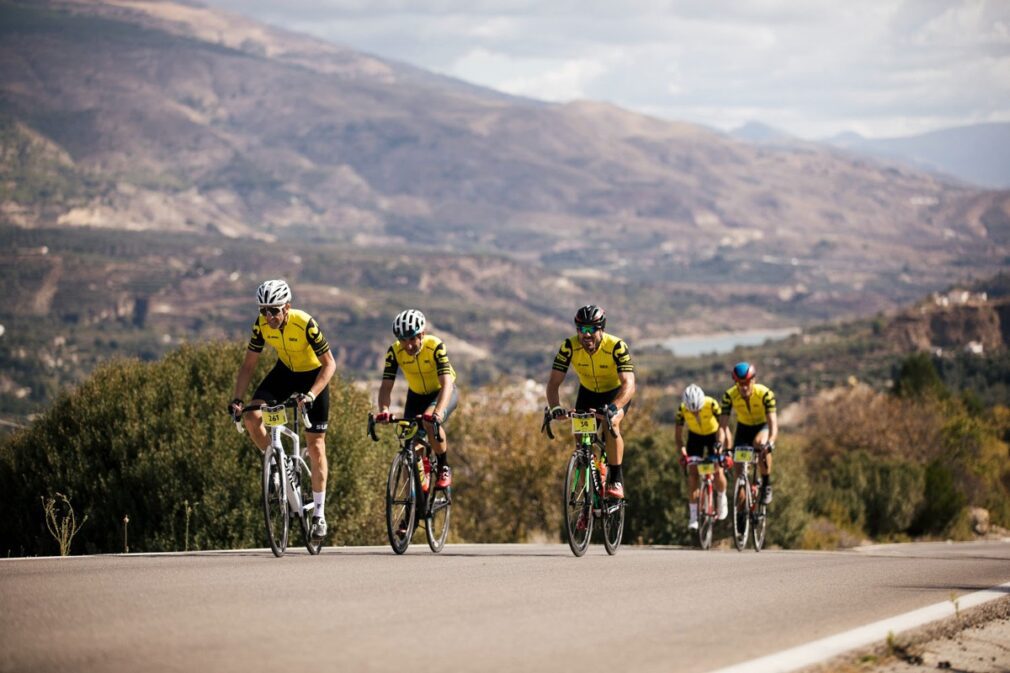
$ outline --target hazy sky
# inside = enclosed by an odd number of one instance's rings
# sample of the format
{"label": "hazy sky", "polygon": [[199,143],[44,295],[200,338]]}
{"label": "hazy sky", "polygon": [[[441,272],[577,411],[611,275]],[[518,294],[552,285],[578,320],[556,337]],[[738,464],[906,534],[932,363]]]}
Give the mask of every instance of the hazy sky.
{"label": "hazy sky", "polygon": [[849,130],[875,137],[908,135],[951,126],[990,121],[1010,121],[1010,0],[466,0],[206,0],[208,4],[364,51],[510,93],[551,101],[582,99],[602,100],[664,118],[696,122],[727,130],[755,119],[809,139]]}

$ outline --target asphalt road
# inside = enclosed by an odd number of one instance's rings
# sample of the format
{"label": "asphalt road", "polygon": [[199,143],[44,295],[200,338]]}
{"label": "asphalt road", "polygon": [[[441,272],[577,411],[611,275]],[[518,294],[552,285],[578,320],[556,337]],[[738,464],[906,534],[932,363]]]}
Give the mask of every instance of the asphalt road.
{"label": "asphalt road", "polygon": [[421,541],[400,558],[384,547],[325,548],[318,558],[297,549],[277,560],[267,550],[0,560],[0,671],[184,671],[333,670],[366,671],[438,670],[451,671],[707,671],[767,655],[889,617],[1010,581],[1010,542],[895,545],[843,552],[751,551],[624,547],[611,558],[596,544],[579,560],[563,545],[448,545],[440,555],[433,555]]}

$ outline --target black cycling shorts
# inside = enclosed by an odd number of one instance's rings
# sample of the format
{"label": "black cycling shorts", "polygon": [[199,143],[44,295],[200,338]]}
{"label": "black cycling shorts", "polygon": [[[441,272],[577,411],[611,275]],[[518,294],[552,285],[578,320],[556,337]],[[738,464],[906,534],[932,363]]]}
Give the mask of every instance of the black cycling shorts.
{"label": "black cycling shorts", "polygon": [[[288,399],[292,394],[308,392],[316,381],[320,368],[305,372],[294,372],[287,368],[282,362],[278,361],[273,368],[258,386],[253,396],[253,400],[260,399],[271,405],[280,403]],[[324,433],[328,426],[329,402],[328,385],[313,402],[308,414],[311,426],[304,429],[308,432]]]}
{"label": "black cycling shorts", "polygon": [[[590,409],[594,409],[602,412],[605,406],[611,403],[617,396],[620,390],[620,387],[604,392],[594,392],[580,385],[575,405],[576,411],[584,412]],[[631,405],[630,401],[623,409],[626,414]]]}
{"label": "black cycling shorts", "polygon": [[707,435],[698,434],[688,431],[688,436],[686,446],[688,456],[705,457],[707,453],[713,452],[718,436],[718,432]]}
{"label": "black cycling shorts", "polygon": [[[408,389],[404,412],[404,418],[411,419],[426,412],[430,409],[433,409],[436,404],[440,390],[432,393],[424,394],[418,394]],[[450,398],[445,409],[441,423],[443,427],[458,404],[458,388],[454,385]]]}
{"label": "black cycling shorts", "polygon": [[754,425],[749,425],[738,423],[734,437],[733,446],[739,446],[746,445],[754,447],[754,442],[758,434],[768,429],[768,424]]}

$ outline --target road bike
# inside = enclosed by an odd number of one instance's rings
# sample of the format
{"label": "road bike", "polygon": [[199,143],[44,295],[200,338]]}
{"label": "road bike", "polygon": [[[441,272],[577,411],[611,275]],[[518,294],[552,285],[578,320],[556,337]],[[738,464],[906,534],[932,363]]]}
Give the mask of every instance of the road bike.
{"label": "road bike", "polygon": [[[263,421],[270,434],[270,443],[263,455],[262,480],[262,499],[267,541],[274,555],[278,557],[283,556],[288,546],[291,519],[296,518],[300,524],[304,543],[310,554],[317,555],[321,551],[322,540],[314,540],[311,535],[311,522],[315,507],[311,493],[311,471],[305,460],[307,446],[300,445],[299,426],[311,427],[306,408],[299,414],[297,400],[293,397],[281,403],[274,405],[248,405],[243,407],[242,412],[259,411],[263,413]],[[287,409],[296,410],[289,428]],[[240,432],[244,429],[239,420],[235,419]]]}
{"label": "road bike", "polygon": [[[746,548],[748,536],[750,533],[755,551],[760,551],[764,546],[767,523],[767,506],[760,497],[761,477],[757,466],[761,456],[761,450],[747,445],[739,445],[733,451],[734,463],[740,466],[739,473],[735,479],[733,493],[733,509],[732,513],[734,532],[734,543],[739,552]],[[750,478],[750,465],[755,465],[754,480]]]}
{"label": "road bike", "polygon": [[[443,549],[448,535],[452,501],[451,488],[439,489],[435,487],[436,477],[431,468],[432,448],[419,419],[390,418],[389,423],[393,425],[400,448],[391,463],[386,486],[386,523],[388,539],[395,554],[403,554],[407,549],[417,526],[423,521],[427,540],[432,551],[438,553]],[[379,441],[375,431],[376,422],[372,413],[368,414],[368,435],[375,441]],[[435,433],[439,431],[440,424],[435,422]]]}
{"label": "road bike", "polygon": [[720,454],[710,453],[707,457],[693,456],[687,456],[687,466],[695,465],[700,479],[699,494],[697,501],[698,511],[698,535],[700,547],[705,551],[711,547],[715,522],[717,518],[714,484],[714,477],[716,466],[720,461]]}
{"label": "road bike", "polygon": [[[570,410],[566,414],[571,420],[575,448],[567,464],[563,489],[563,510],[565,514],[565,530],[569,546],[576,557],[581,557],[586,551],[590,541],[595,518],[601,520],[604,547],[609,555],[616,555],[621,543],[624,529],[626,500],[609,497],[606,493],[607,458],[605,440],[598,420],[604,420],[610,436],[616,436],[608,415],[591,410],[581,412]],[[552,441],[554,437],[551,427],[552,416],[546,408],[542,429]]]}

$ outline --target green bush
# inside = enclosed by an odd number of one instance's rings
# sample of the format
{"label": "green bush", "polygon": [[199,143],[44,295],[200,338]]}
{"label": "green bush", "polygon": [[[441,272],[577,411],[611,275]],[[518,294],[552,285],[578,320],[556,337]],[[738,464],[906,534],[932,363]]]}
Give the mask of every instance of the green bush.
{"label": "green bush", "polygon": [[[63,394],[39,420],[13,436],[0,449],[0,501],[6,514],[0,521],[0,554],[47,554],[56,551],[44,528],[40,499],[58,491],[65,494],[75,510],[89,518],[74,540],[74,549],[88,553],[123,551],[123,518],[129,515],[129,551],[160,551],[263,546],[259,475],[260,457],[247,435],[239,435],[225,412],[243,350],[236,344],[210,344],[178,349],[157,364],[117,359],[101,367],[77,389]],[[331,540],[338,545],[380,541],[382,529],[374,524],[376,508],[381,506],[374,487],[382,462],[364,442],[363,421],[368,402],[364,395],[337,378],[331,384],[330,428],[327,437],[330,472],[327,514],[332,523]],[[258,376],[271,364],[263,361]]]}
{"label": "green bush", "polygon": [[502,386],[490,386],[476,391],[461,391],[460,407],[449,422],[449,448],[453,470],[453,506],[450,540],[473,542],[499,542],[560,541],[560,533],[563,471],[570,445],[559,441],[550,442],[540,431],[542,416],[539,410],[534,411],[519,392]]}

